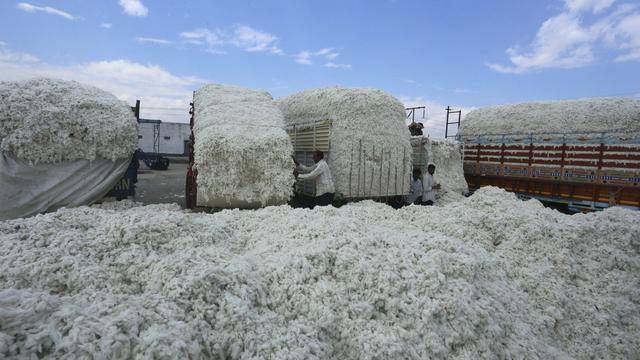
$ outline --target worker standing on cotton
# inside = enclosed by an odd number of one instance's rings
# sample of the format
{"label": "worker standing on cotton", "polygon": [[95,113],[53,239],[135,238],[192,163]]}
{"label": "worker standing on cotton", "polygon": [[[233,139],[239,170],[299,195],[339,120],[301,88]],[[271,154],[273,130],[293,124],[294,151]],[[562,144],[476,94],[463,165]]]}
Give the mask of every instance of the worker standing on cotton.
{"label": "worker standing on cotton", "polygon": [[423,184],[421,180],[421,173],[420,169],[416,168],[413,171],[413,181],[411,187],[411,191],[406,197],[404,202],[408,205],[413,204],[420,205],[423,192]]}
{"label": "worker standing on cotton", "polygon": [[309,167],[301,164],[295,159],[294,160],[297,168],[294,173],[298,179],[305,180],[315,180],[315,206],[326,206],[331,204],[333,200],[335,191],[330,169],[324,158],[324,154],[322,151],[316,150],[313,154],[314,165]]}
{"label": "worker standing on cotton", "polygon": [[434,178],[435,168],[436,168],[434,164],[429,164],[427,169],[428,173],[425,176],[423,184],[422,205],[426,205],[430,206],[434,204],[436,199],[435,196],[436,190],[440,189],[441,185],[436,183]]}

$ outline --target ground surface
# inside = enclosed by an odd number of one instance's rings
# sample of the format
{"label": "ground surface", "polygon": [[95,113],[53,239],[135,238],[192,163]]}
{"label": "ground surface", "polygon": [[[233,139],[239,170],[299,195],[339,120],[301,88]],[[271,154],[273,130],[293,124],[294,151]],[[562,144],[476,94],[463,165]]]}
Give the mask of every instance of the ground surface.
{"label": "ground surface", "polygon": [[145,204],[172,203],[176,203],[185,209],[185,184],[187,164],[178,162],[172,159],[168,170],[164,171],[158,171],[149,169],[144,163],[140,162],[140,166],[138,174],[138,184],[137,184],[135,201]]}

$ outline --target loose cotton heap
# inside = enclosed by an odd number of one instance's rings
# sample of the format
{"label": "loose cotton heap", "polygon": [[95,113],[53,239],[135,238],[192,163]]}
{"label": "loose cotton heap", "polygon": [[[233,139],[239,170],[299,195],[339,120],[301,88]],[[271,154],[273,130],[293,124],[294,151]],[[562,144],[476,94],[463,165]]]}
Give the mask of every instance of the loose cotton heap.
{"label": "loose cotton heap", "polygon": [[420,168],[423,178],[427,173],[427,168],[429,164],[434,164],[436,167],[434,178],[441,188],[436,194],[442,197],[444,193],[464,194],[468,193],[468,185],[464,177],[462,147],[459,142],[447,139],[435,139],[419,136],[412,136],[411,143],[413,150],[414,168]]}
{"label": "loose cotton heap", "polygon": [[278,100],[278,105],[282,111],[287,126],[302,126],[319,121],[330,120],[332,124],[330,135],[330,149],[327,161],[332,174],[336,192],[347,198],[377,197],[408,194],[410,184],[411,162],[412,149],[409,141],[410,135],[405,123],[405,107],[395,98],[379,90],[372,89],[333,87],[304,91]]}
{"label": "loose cotton heap", "polygon": [[458,134],[465,136],[489,134],[522,134],[613,131],[622,132],[640,132],[640,100],[629,98],[597,98],[595,99],[548,101],[502,105],[476,109],[468,113],[461,124]]}
{"label": "loose cotton heap", "polygon": [[131,157],[137,146],[137,123],[131,108],[111,94],[97,88],[80,84],[76,82],[43,78],[33,80],[14,82],[0,82],[0,146],[3,151],[31,164],[56,163],[81,159],[94,160],[100,158],[114,161]]}
{"label": "loose cotton heap", "polygon": [[269,93],[251,90],[234,86],[209,84],[196,91],[194,97],[194,110],[195,164],[198,171],[197,183],[198,187],[198,205],[216,207],[256,207],[286,203],[292,194],[294,179],[293,173],[294,165],[291,157],[293,150],[288,136],[284,130],[283,117]]}
{"label": "loose cotton heap", "polygon": [[368,201],[337,208],[294,209],[284,206],[249,211],[227,210],[214,214],[191,213],[180,210],[177,205],[152,205],[142,207],[130,202],[60,210],[55,213],[0,223],[0,357],[192,358],[239,359],[261,358],[334,359],[591,358],[635,358],[640,351],[640,213],[619,208],[570,216],[546,208],[534,200],[523,202],[503,190],[489,187],[478,190],[473,196],[443,207],[409,206],[399,210]]}

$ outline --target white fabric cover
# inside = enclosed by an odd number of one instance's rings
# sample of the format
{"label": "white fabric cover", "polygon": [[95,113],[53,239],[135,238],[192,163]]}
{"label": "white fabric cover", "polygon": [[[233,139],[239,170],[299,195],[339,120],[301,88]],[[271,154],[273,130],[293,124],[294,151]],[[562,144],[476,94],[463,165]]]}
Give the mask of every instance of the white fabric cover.
{"label": "white fabric cover", "polygon": [[44,212],[55,210],[62,207],[88,205],[100,199],[112,189],[126,171],[130,162],[130,158],[113,161],[104,159],[96,159],[92,161],[82,159],[54,164],[29,164],[11,155],[3,153],[0,158],[0,220],[29,216]]}

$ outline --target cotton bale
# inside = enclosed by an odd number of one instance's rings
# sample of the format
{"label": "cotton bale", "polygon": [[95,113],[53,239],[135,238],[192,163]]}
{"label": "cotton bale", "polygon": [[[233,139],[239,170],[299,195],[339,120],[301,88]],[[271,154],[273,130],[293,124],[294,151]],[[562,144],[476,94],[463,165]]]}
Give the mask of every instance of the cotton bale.
{"label": "cotton bale", "polygon": [[305,91],[280,99],[278,104],[284,115],[285,122],[288,127],[304,127],[315,122],[330,121],[332,126],[329,135],[330,148],[327,158],[332,174],[337,194],[347,198],[378,197],[408,194],[410,183],[412,149],[410,143],[410,134],[404,122],[405,112],[403,104],[393,97],[377,89],[358,88],[331,87]]}
{"label": "cotton bale", "polygon": [[0,219],[22,217],[66,207],[90,204],[101,199],[121,178],[128,166],[137,146],[137,122],[130,107],[106,91],[74,82],[55,79],[42,78],[25,81],[0,82],[0,146],[2,155],[0,161]]}
{"label": "cotton bale", "polygon": [[128,105],[111,94],[95,87],[83,85],[77,82],[46,78],[25,81],[9,82],[0,82],[0,146],[3,151],[31,164],[49,164],[82,159],[92,160],[101,159],[115,160],[130,158],[137,147],[137,123],[133,113]]}
{"label": "cotton bale", "polygon": [[543,101],[493,106],[472,110],[465,116],[458,133],[463,136],[483,135],[492,134],[498,135],[505,134],[577,133],[598,132],[616,132],[623,133],[640,131],[640,100],[624,97],[570,100]]}
{"label": "cotton bale", "polygon": [[199,206],[252,208],[286,203],[291,196],[294,182],[293,171],[294,165],[291,159],[292,147],[289,138],[284,130],[283,116],[269,93],[229,85],[207,84],[194,93],[194,112],[195,164],[198,174],[197,202]]}

